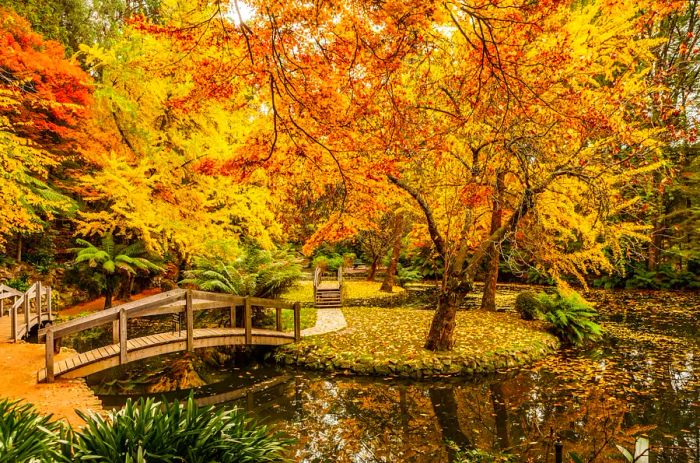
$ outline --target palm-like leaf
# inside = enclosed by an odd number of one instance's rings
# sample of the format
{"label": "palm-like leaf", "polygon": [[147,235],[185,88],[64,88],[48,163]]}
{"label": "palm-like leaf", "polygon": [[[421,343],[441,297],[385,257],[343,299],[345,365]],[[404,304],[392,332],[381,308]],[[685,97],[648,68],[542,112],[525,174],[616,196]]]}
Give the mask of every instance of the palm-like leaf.
{"label": "palm-like leaf", "polygon": [[248,248],[235,260],[231,262],[211,261],[201,259],[195,262],[196,268],[186,272],[186,278],[180,283],[196,285],[203,290],[222,292],[244,296],[268,297],[272,298],[277,297],[299,279],[301,274],[301,267],[294,262],[294,258],[286,251],[271,252],[254,248]]}

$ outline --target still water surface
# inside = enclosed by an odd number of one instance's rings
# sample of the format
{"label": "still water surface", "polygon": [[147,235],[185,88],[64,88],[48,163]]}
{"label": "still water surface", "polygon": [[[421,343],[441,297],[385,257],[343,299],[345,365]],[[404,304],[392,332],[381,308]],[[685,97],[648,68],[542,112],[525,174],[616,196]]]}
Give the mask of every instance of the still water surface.
{"label": "still water surface", "polygon": [[[255,362],[217,373],[215,383],[194,390],[197,397],[231,397],[231,391],[263,381],[276,384],[228,403],[247,409],[260,420],[298,439],[292,453],[296,462],[448,462],[455,456],[449,441],[460,447],[509,452],[518,456],[517,461],[553,462],[553,432],[559,434],[567,452],[575,452],[586,461],[621,461],[615,443],[632,448],[635,435],[649,435],[657,462],[700,463],[700,293],[602,292],[587,293],[587,298],[596,301],[610,338],[605,342],[586,350],[566,350],[524,370],[506,372],[483,378],[420,381],[336,376],[274,367]],[[143,363],[129,370],[90,377],[90,383],[98,392],[105,391],[104,384],[117,376],[158,367],[153,363]],[[100,395],[106,405],[118,405],[126,401],[126,395]],[[183,397],[187,391],[167,395]]]}

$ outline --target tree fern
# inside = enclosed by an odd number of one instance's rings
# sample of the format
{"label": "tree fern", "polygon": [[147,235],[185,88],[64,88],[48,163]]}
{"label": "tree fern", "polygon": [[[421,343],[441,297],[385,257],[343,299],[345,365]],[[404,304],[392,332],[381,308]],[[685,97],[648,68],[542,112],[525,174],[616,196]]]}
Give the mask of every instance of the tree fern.
{"label": "tree fern", "polygon": [[195,268],[185,273],[186,278],[180,283],[194,285],[203,290],[215,291],[244,296],[251,296],[271,298],[279,297],[283,292],[294,284],[301,277],[301,269],[290,253],[284,250],[270,251],[249,247],[235,260],[231,262],[215,261],[200,259],[195,262]]}
{"label": "tree fern", "polygon": [[77,238],[76,243],[82,247],[71,249],[77,254],[74,263],[79,265],[86,263],[90,269],[98,274],[105,294],[105,308],[110,308],[113,294],[124,280],[136,274],[140,271],[145,273],[152,272],[162,272],[162,268],[154,262],[152,257],[148,255],[144,245],[140,242],[128,244],[120,244],[116,242],[112,234],[107,234],[102,237],[100,247],[96,246],[88,241]]}

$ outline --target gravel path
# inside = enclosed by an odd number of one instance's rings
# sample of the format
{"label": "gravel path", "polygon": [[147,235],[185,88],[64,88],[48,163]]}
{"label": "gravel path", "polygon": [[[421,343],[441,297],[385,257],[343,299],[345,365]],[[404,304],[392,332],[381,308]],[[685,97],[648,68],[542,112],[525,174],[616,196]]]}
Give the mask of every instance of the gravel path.
{"label": "gravel path", "polygon": [[315,326],[301,331],[301,336],[308,336],[324,334],[329,332],[338,331],[346,327],[347,323],[341,309],[336,308],[334,309],[317,309],[317,318]]}

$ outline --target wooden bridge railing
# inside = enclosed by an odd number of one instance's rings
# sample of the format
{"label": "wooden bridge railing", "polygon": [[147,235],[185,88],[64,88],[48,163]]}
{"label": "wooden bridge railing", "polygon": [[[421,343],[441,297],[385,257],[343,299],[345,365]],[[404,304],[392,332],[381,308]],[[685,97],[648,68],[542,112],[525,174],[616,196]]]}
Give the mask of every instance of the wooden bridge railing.
{"label": "wooden bridge railing", "polygon": [[[15,342],[28,334],[34,324],[37,324],[40,328],[43,321],[48,321],[52,320],[52,292],[51,287],[42,285],[38,280],[24,293],[18,292],[19,296],[15,295],[15,300],[10,308],[11,326],[11,339]],[[20,314],[24,313],[24,321],[20,324]]]}
{"label": "wooden bridge railing", "polygon": [[[313,283],[314,291],[314,296],[317,289],[323,281],[324,273],[323,269],[320,267],[316,267],[314,273]],[[339,288],[342,287],[343,281],[343,267],[339,266],[337,273],[337,281]]]}
{"label": "wooden bridge railing", "polygon": [[39,332],[39,341],[45,338],[46,348],[46,380],[51,383],[54,379],[54,355],[59,339],[89,329],[112,323],[113,343],[119,346],[119,365],[127,363],[129,358],[127,327],[128,320],[133,318],[184,313],[186,322],[186,347],[189,352],[194,351],[194,315],[196,311],[215,309],[228,309],[231,327],[236,327],[236,308],[243,307],[243,315],[245,344],[252,344],[253,331],[252,322],[253,307],[274,308],[276,313],[275,322],[276,330],[282,332],[282,310],[294,310],[294,333],[293,338],[296,342],[301,339],[300,304],[277,300],[238,296],[192,290],[176,289],[127,303],[86,316],[74,319],[60,324],[49,326]]}
{"label": "wooden bridge railing", "polygon": [[[3,317],[5,315],[6,307],[9,315],[9,311],[16,301],[19,298],[23,296],[22,292],[4,284],[0,284],[0,317]],[[9,306],[6,302],[10,302]]]}

